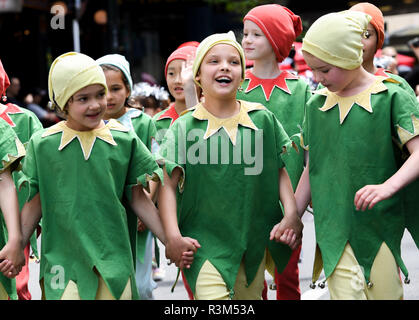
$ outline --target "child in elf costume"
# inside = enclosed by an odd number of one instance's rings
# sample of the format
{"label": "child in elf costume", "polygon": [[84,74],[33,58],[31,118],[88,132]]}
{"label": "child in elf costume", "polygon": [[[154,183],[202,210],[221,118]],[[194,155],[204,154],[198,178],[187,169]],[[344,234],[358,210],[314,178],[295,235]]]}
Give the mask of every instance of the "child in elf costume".
{"label": "child in elf costume", "polygon": [[[200,240],[201,247],[194,256],[194,263],[183,271],[196,299],[261,299],[263,287],[266,256],[271,256],[278,270],[282,271],[288,262],[291,251],[287,244],[294,248],[301,243],[302,222],[297,218],[293,190],[281,156],[292,147],[291,141],[274,115],[261,104],[237,100],[236,94],[245,74],[245,60],[243,50],[232,32],[212,35],[202,41],[197,50],[193,66],[193,73],[196,83],[202,88],[205,100],[177,119],[166,133],[159,150],[164,166],[165,184],[160,188],[158,204],[168,243],[184,235]],[[284,204],[284,217],[279,204],[279,199]],[[184,247],[173,248],[177,252],[185,252]],[[182,195],[177,200],[176,193],[177,187]]]}
{"label": "child in elf costume", "polygon": [[[166,131],[180,115],[183,112],[189,107],[194,106],[197,102],[195,85],[193,81],[184,81],[184,77],[182,77],[182,73],[185,67],[186,62],[193,59],[195,55],[197,47],[188,45],[189,46],[183,46],[175,50],[167,59],[165,67],[165,76],[168,89],[175,101],[166,109],[160,112],[153,117],[158,133],[157,140],[160,144]],[[188,106],[186,99],[185,92],[187,93],[192,90],[193,101],[188,101]]]}
{"label": "child in elf costume", "polygon": [[[84,54],[69,52],[58,57],[52,64],[48,80],[50,101],[66,115],[66,120],[33,135],[29,143],[23,170],[30,188],[29,198],[22,210],[22,231],[23,243],[27,242],[42,214],[43,235],[41,250],[40,281],[44,299],[132,299],[138,297],[130,241],[127,213],[122,202],[126,196],[136,215],[165,243],[165,235],[155,206],[142,189],[148,187],[148,181],[162,178],[162,173],[149,151],[136,134],[114,119],[104,122],[102,118],[106,110],[106,96],[107,88],[105,76],[100,66],[92,59]],[[182,267],[188,259],[173,255],[169,257]],[[194,245],[182,237],[181,242],[190,249],[194,249]]]}
{"label": "child in elf costume", "polygon": [[[156,129],[151,117],[146,114],[141,110],[131,107],[129,101],[133,88],[133,84],[131,76],[129,63],[124,56],[117,54],[110,54],[99,58],[96,62],[103,68],[106,79],[108,89],[107,98],[107,108],[104,117],[105,120],[112,119],[116,119],[131,130],[133,130],[150,151],[156,135]],[[151,276],[152,268],[152,261],[153,235],[138,218],[138,227],[132,230],[134,255],[137,287],[139,292],[140,298],[146,300],[153,299],[153,290],[157,287]],[[150,181],[151,194],[155,193],[157,185],[154,181]],[[125,206],[127,211],[132,211],[128,202]],[[128,217],[136,219],[135,215],[129,213]],[[135,224],[130,225],[135,227]]]}
{"label": "child in elf costume", "polygon": [[[296,38],[302,32],[302,25],[300,17],[281,5],[269,4],[255,7],[247,13],[243,19],[244,23],[242,45],[247,59],[253,61],[253,68],[246,70],[245,80],[238,92],[237,98],[248,101],[261,103],[273,112],[282,125],[289,136],[297,140],[299,139],[291,136],[299,133],[303,122],[305,105],[311,95],[310,88],[305,81],[286,71],[281,71],[278,64],[287,57]],[[274,275],[278,300],[299,300],[301,295],[299,284],[299,275],[298,264],[301,248],[300,246],[293,253],[288,265],[280,275],[276,270]],[[304,150],[299,146],[299,152],[291,152],[284,156],[284,160],[294,191],[304,168]]]}
{"label": "child in elf costume", "polygon": [[[388,78],[371,74],[362,67],[363,45],[361,39],[366,34],[370,16],[353,10],[324,15],[314,22],[303,39],[302,49],[305,61],[312,70],[316,81],[325,87],[317,91],[308,102],[302,141],[309,149],[309,164],[303,173],[296,191],[298,212],[302,215],[311,197],[313,203],[317,246],[313,277],[316,281],[323,265],[331,299],[402,299],[403,291],[399,270],[407,277],[408,273],[401,257],[400,249],[404,228],[403,202],[400,190],[419,176],[419,111],[409,94]],[[400,169],[394,155],[394,139],[411,153],[409,157]]]}
{"label": "child in elf costume", "polygon": [[[35,114],[31,111],[11,103],[4,105],[0,103],[0,118],[4,119],[12,128],[16,133],[19,140],[26,146],[31,136],[37,131],[43,129],[41,122]],[[25,258],[26,262],[18,276],[16,278],[16,286],[18,299],[23,300],[31,300],[31,295],[28,289],[29,273],[29,266],[28,268],[30,248],[32,244],[35,255],[38,255],[37,248],[37,239],[35,232],[31,238],[31,243],[26,246],[24,250]],[[8,76],[0,60],[0,83],[5,84],[3,90],[6,90],[10,83]],[[23,207],[27,197],[27,189],[23,189],[18,191],[19,210]],[[21,171],[14,171],[12,174],[16,186],[21,175]]]}
{"label": "child in elf costume", "polygon": [[[20,228],[20,220],[18,198],[12,176],[12,172],[16,169],[25,154],[24,147],[17,137],[15,132],[11,128],[4,120],[0,119],[0,213],[2,214],[0,234],[0,273],[0,300],[17,299],[15,282],[13,278],[18,274],[25,263],[25,258],[21,246],[22,234]],[[0,90],[2,94],[5,92],[6,83],[4,77],[0,82]]]}
{"label": "child in elf costume", "polygon": [[[158,129],[158,141],[160,144],[167,130],[173,123],[187,108],[188,103],[192,108],[197,102],[196,87],[191,75],[186,80],[184,74],[186,66],[195,57],[197,46],[188,45],[184,46],[180,45],[167,59],[165,67],[165,74],[168,90],[175,100],[168,108],[155,115],[153,118]],[[194,300],[193,294],[182,271],[183,283],[187,292],[189,299]],[[192,99],[187,97],[187,95],[192,96]],[[179,192],[176,197],[180,197]],[[192,72],[190,69],[189,71],[190,75]]]}
{"label": "child in elf costume", "polygon": [[[405,79],[399,76],[386,71],[382,68],[376,68],[373,61],[376,51],[382,47],[384,40],[384,20],[381,10],[372,4],[368,3],[358,3],[349,9],[352,10],[363,12],[371,16],[372,17],[367,30],[368,34],[362,40],[364,46],[363,57],[363,65],[364,69],[373,74],[386,77],[388,81],[393,81],[408,92],[414,101],[417,101],[415,92]],[[419,215],[417,214],[416,195],[419,194],[419,179],[406,186],[402,191],[404,200],[404,205],[406,212],[406,226],[419,249]],[[405,153],[403,148],[395,148],[395,155],[401,165],[407,157],[409,153]]]}

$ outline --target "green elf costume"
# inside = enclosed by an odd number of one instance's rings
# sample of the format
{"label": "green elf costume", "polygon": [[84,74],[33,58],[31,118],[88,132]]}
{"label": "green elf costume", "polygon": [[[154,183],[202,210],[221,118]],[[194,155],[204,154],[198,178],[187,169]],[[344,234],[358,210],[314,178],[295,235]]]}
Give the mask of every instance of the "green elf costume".
{"label": "green elf costume", "polygon": [[[152,250],[153,244],[153,237],[155,242],[155,251],[158,261],[159,252],[156,239],[151,232],[147,229],[139,233],[136,222],[138,217],[133,213],[129,203],[125,201],[125,207],[128,213],[128,218],[133,220],[129,224],[130,228],[130,235],[133,252],[134,264],[136,271],[136,275],[137,285],[141,299],[152,299],[152,291],[156,286],[150,275],[151,271]],[[127,108],[128,103],[126,101],[123,107],[126,111],[122,116],[116,119],[126,127],[136,133],[140,139],[153,154],[157,151],[156,136],[156,128],[152,118],[141,110],[131,107]],[[130,95],[133,91],[133,83],[130,70],[130,65],[124,56],[117,54],[110,54],[97,59],[96,62],[103,67],[110,66],[117,68],[125,79],[124,83],[129,91]]]}
{"label": "green elf costume", "polygon": [[[194,256],[194,262],[189,269],[182,270],[194,294],[199,273],[205,262],[209,261],[217,270],[225,282],[230,298],[234,296],[234,287],[240,264],[244,262],[247,285],[251,284],[265,255],[267,249],[279,271],[286,266],[292,250],[286,245],[269,240],[269,234],[273,226],[283,218],[279,201],[278,170],[285,166],[281,155],[291,149],[292,142],[274,115],[261,104],[248,102],[240,100],[240,112],[235,116],[225,119],[216,118],[200,103],[177,119],[167,132],[159,149],[159,154],[163,159],[167,171],[170,177],[175,168],[179,167],[183,173],[178,187],[182,196],[177,198],[178,222],[182,235],[197,239],[201,245]],[[204,40],[198,47],[193,69],[195,75],[204,56],[213,46],[219,43],[232,44],[241,54],[244,78],[244,56],[243,51],[232,33],[212,35]]]}
{"label": "green elf costume", "polygon": [[[363,212],[355,210],[354,201],[355,192],[366,185],[382,183],[395,173],[399,167],[394,154],[394,140],[402,147],[409,140],[419,134],[419,111],[409,94],[398,85],[382,76],[376,76],[376,80],[369,88],[358,94],[346,97],[339,96],[325,88],[318,89],[308,103],[303,133],[304,143],[309,148],[310,160],[309,168],[311,192],[316,230],[317,251],[313,277],[313,281],[317,280],[323,265],[326,278],[332,274],[340,258],[347,243],[349,243],[359,264],[363,269],[365,280],[369,288],[373,285],[370,281],[371,268],[381,245],[385,243],[407,279],[408,273],[401,257],[401,241],[404,230],[403,202],[401,192],[379,203],[373,209]],[[362,49],[361,36],[365,31],[370,16],[354,11],[345,11],[326,15],[318,19],[308,31],[303,41],[303,50],[330,64],[349,70],[359,67],[362,62]],[[338,32],[332,35],[329,31],[331,27]],[[336,45],[338,37],[341,37],[340,45]]]}
{"label": "green elf costume", "polygon": [[[1,161],[0,164],[0,172],[4,171],[9,167],[13,173],[17,169],[21,160],[25,155],[25,149],[23,145],[19,140],[16,134],[4,120],[0,119],[0,157]],[[11,279],[6,277],[0,272],[0,285],[2,285],[9,298],[13,300],[17,300],[15,279]],[[6,226],[3,219],[3,215],[0,209],[1,218],[0,241],[0,247],[2,248],[6,245],[8,237]]]}
{"label": "green elf costume", "polygon": [[[30,199],[39,192],[42,206],[43,234],[41,253],[40,277],[45,299],[60,299],[70,280],[76,284],[80,299],[94,299],[98,288],[98,273],[102,278],[111,293],[118,300],[129,282],[132,299],[138,298],[135,282],[135,275],[129,235],[129,230],[127,214],[122,202],[123,196],[130,200],[132,186],[140,184],[147,188],[149,179],[162,178],[162,172],[146,147],[133,132],[112,118],[101,128],[84,132],[72,130],[63,121],[41,132],[37,132],[30,140],[23,169],[30,186]],[[106,81],[102,70],[94,60],[82,54],[71,52],[57,58],[50,69],[49,82],[50,100],[62,109],[73,94],[82,88],[92,84],[102,84],[106,89]]]}

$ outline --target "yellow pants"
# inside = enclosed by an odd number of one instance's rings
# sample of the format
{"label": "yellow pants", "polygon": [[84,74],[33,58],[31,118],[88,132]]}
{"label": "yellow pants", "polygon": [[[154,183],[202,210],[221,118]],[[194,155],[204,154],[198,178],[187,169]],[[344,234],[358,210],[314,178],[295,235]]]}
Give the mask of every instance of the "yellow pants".
{"label": "yellow pants", "polygon": [[0,300],[8,300],[9,297],[3,285],[2,284],[1,282],[0,285]]}
{"label": "yellow pants", "polygon": [[403,299],[403,288],[399,274],[399,270],[396,262],[388,246],[383,242],[372,265],[370,276],[371,287],[368,287],[364,277],[363,271],[356,259],[353,251],[348,242],[345,247],[344,251],[334,271],[327,281],[331,299],[342,300],[399,300]]}
{"label": "yellow pants", "polygon": [[[196,283],[196,288],[194,296],[196,300],[230,300],[230,293],[222,277],[216,268],[207,260],[203,265],[199,273]],[[256,275],[253,281],[250,285],[247,285],[244,263],[242,262],[240,266],[234,287],[234,293],[233,300],[260,300],[264,286],[265,257],[264,257],[259,267]]]}
{"label": "yellow pants", "polygon": [[[95,300],[116,300],[114,296],[111,293],[103,279],[99,274],[98,276],[99,281],[98,284],[98,288]],[[70,280],[62,295],[61,300],[81,300],[76,283]],[[129,279],[125,288],[119,300],[132,300],[131,287],[131,283],[130,279]]]}

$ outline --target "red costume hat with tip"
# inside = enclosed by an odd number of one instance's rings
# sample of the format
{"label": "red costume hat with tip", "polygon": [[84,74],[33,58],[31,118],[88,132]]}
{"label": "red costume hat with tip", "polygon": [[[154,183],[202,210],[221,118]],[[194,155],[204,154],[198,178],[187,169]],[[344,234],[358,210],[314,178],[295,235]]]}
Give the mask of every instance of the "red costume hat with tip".
{"label": "red costume hat with tip", "polygon": [[277,4],[269,4],[258,6],[249,11],[242,21],[249,20],[257,24],[269,41],[276,55],[278,62],[282,62],[288,55],[296,38],[302,31],[302,23],[300,17],[287,8]]}
{"label": "red costume hat with tip", "polygon": [[167,77],[167,73],[168,65],[169,65],[171,61],[178,59],[187,61],[188,56],[194,57],[197,49],[197,48],[198,47],[189,45],[187,46],[182,46],[175,50],[168,58],[166,63],[164,73],[165,71],[165,77]]}
{"label": "red costume hat with tip", "polygon": [[383,15],[380,9],[374,5],[370,3],[366,2],[362,2],[364,3],[359,3],[351,7],[350,10],[352,10],[362,12],[367,14],[371,16],[372,19],[370,21],[371,24],[375,29],[377,33],[377,50],[382,48],[382,47],[384,43],[385,34],[384,29],[384,20]]}

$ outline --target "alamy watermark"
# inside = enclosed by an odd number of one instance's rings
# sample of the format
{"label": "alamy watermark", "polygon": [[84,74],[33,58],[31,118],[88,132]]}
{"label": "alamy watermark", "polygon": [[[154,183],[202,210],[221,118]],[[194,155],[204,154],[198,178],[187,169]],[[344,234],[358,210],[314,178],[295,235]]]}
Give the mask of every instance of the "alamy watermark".
{"label": "alamy watermark", "polygon": [[66,9],[63,5],[56,4],[51,7],[50,13],[54,16],[51,18],[50,25],[53,30],[56,30],[61,29],[61,30],[65,29],[65,17]]}
{"label": "alamy watermark", "polygon": [[[197,128],[192,129],[186,132],[183,122],[179,123],[177,132],[170,130],[158,132],[158,135],[165,134],[165,139],[169,142],[160,145],[159,153],[169,160],[181,165],[186,164],[194,165],[201,164],[223,164],[244,165],[244,175],[259,175],[263,169],[263,159],[264,155],[263,144],[263,129],[254,130],[246,128],[242,129],[242,134],[238,130],[235,145],[231,148],[232,143],[226,133],[217,132],[209,138],[205,139],[205,131]],[[172,142],[177,141],[176,148]]]}

